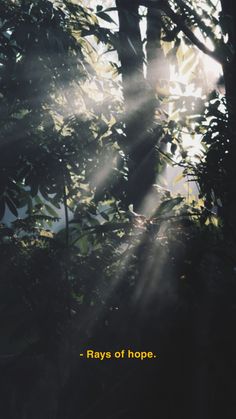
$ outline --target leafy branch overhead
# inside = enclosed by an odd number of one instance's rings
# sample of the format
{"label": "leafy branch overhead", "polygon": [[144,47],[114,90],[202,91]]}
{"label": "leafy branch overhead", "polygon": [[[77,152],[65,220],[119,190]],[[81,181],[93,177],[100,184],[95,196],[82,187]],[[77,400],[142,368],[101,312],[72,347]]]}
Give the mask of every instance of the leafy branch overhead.
{"label": "leafy branch overhead", "polygon": [[[114,320],[119,307],[130,307],[130,302],[151,301],[151,295],[161,283],[169,296],[169,281],[182,293],[181,298],[189,298],[191,310],[199,306],[197,298],[200,274],[206,275],[208,265],[207,252],[210,247],[213,264],[224,239],[231,245],[226,246],[224,260],[230,259],[230,268],[233,273],[235,230],[235,174],[236,169],[235,114],[236,105],[234,68],[235,60],[235,41],[232,29],[233,11],[222,0],[222,12],[210,1],[154,0],[103,2],[96,4],[92,1],[2,0],[0,7],[0,236],[0,257],[3,274],[0,284],[1,295],[0,308],[4,324],[4,347],[16,357],[28,350],[37,354],[46,353],[62,334],[64,324],[73,325],[73,318],[79,319],[76,333],[88,339],[95,322],[105,334],[109,315]],[[202,52],[219,63],[218,80],[207,80]],[[225,270],[220,265],[218,272],[221,281]],[[191,184],[194,180],[196,195],[191,194]],[[88,329],[81,332],[83,321]]]}
{"label": "leafy branch overhead", "polygon": [[[232,59],[233,52],[231,47],[224,42],[223,37],[217,38],[214,32],[216,26],[220,27],[220,19],[213,16],[209,17],[209,13],[198,5],[198,11],[196,11],[196,5],[194,1],[189,1],[185,2],[181,0],[170,1],[156,0],[143,0],[139,1],[136,1],[137,4],[142,5],[148,8],[160,10],[166,15],[175,26],[177,30],[172,29],[174,38],[178,32],[183,32],[189,41],[205,54],[207,54],[218,62],[223,65]],[[195,33],[194,29],[197,28],[200,30],[203,36],[203,37],[211,39],[214,45],[214,49],[209,48],[204,41],[199,38]],[[213,4],[210,6],[214,8]],[[207,25],[205,22],[206,19]]]}

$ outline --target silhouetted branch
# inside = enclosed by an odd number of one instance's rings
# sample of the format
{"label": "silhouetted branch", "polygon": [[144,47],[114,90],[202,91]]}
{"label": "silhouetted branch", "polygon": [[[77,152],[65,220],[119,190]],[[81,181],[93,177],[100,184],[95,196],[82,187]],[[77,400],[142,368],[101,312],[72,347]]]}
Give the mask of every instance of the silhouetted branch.
{"label": "silhouetted branch", "polygon": [[183,15],[180,16],[172,10],[167,1],[159,0],[160,1],[150,0],[139,0],[139,4],[144,6],[150,8],[154,7],[159,9],[166,13],[166,14],[177,26],[194,45],[205,54],[209,56],[221,64],[224,64],[224,60],[217,52],[210,49],[202,42],[199,39],[188,27],[183,20]]}

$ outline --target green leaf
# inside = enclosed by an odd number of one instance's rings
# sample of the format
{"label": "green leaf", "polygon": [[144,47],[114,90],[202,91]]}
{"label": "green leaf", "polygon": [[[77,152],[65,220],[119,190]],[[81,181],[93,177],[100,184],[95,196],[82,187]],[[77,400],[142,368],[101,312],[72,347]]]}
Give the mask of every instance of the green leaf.
{"label": "green leaf", "polygon": [[45,208],[49,214],[53,217],[57,217],[58,219],[58,214],[52,207],[47,204],[45,204]]}
{"label": "green leaf", "polygon": [[170,199],[165,201],[161,203],[154,216],[157,216],[162,215],[166,213],[169,213],[174,207],[178,205],[182,202],[184,198],[182,197],[175,197],[177,198]]}
{"label": "green leaf", "polygon": [[81,253],[84,255],[86,255],[88,253],[89,249],[89,243],[87,237],[84,236],[84,237],[79,240],[78,242],[80,249]]}
{"label": "green leaf", "polygon": [[175,177],[173,183],[174,185],[181,181],[184,177],[184,175],[185,174],[181,173]]}

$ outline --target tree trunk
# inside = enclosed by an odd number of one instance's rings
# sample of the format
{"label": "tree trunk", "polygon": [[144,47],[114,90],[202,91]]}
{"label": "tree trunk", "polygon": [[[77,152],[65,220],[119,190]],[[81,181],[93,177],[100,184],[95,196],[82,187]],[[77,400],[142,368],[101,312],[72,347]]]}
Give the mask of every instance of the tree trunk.
{"label": "tree trunk", "polygon": [[[144,76],[144,57],[139,23],[138,6],[123,0],[116,0],[119,18],[119,38],[120,42],[119,53],[123,85],[123,91],[125,106],[125,116],[127,143],[126,150],[128,157],[128,164],[129,172],[127,194],[127,204],[133,203],[135,211],[142,211],[144,201],[156,178],[156,171],[157,157],[155,147],[157,140],[156,136],[153,131],[153,124],[156,102],[154,90],[155,78],[151,73],[150,68],[147,69],[148,73],[147,80]],[[156,34],[152,19],[152,30],[150,27],[151,11],[148,20],[149,24],[149,28],[147,36],[151,38],[148,42],[147,52],[149,61],[155,53],[151,49],[156,45],[155,38]],[[160,36],[160,30],[157,31],[158,37]]]}
{"label": "tree trunk", "polygon": [[226,94],[226,98],[229,118],[228,133],[230,141],[229,143],[227,159],[225,159],[225,171],[226,175],[225,184],[225,190],[223,206],[223,216],[227,231],[236,240],[236,220],[235,216],[236,200],[236,189],[235,185],[236,171],[236,96],[236,79],[235,75],[236,63],[236,12],[235,5],[233,0],[221,0],[223,19],[228,22],[227,28],[229,37],[228,44],[233,50],[233,58],[223,66]]}

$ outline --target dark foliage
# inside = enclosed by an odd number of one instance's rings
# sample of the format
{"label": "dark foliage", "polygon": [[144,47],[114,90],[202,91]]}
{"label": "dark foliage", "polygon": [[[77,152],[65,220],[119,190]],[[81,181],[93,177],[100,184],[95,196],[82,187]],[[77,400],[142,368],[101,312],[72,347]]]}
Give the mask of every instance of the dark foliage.
{"label": "dark foliage", "polygon": [[[203,6],[198,15],[192,1],[158,2],[117,2],[120,23],[119,34],[102,26],[101,21],[113,24],[110,10],[98,4],[95,11],[77,2],[40,0],[2,1],[0,6],[0,220],[0,259],[1,267],[0,290],[0,376],[1,411],[4,419],[66,419],[102,417],[107,418],[202,418],[235,417],[235,341],[234,337],[235,309],[235,148],[234,94],[229,82],[232,77],[232,50],[235,40],[226,16],[234,12],[224,1],[220,21],[213,15],[210,21]],[[205,99],[182,95],[172,101],[173,108],[179,112],[179,120],[172,119],[165,109],[165,94],[153,91],[162,74],[152,72],[152,60],[170,60],[176,67],[183,39],[192,55],[192,44],[222,64],[226,83],[226,97],[215,91]],[[159,187],[153,192],[152,185],[167,163],[173,162],[176,152],[180,156],[179,165],[199,183],[201,201],[190,203],[180,195],[173,197],[167,189]],[[104,351],[126,349],[155,351],[159,357],[155,362],[86,360],[79,355],[89,348]],[[113,78],[100,75],[96,48],[102,44],[109,53],[115,48],[120,56],[122,81],[113,77],[118,64],[109,63]],[[201,134],[204,152],[199,163],[191,162],[182,144],[183,129]],[[147,55],[147,76],[143,68],[144,59],[140,28],[139,3],[148,6]],[[140,209],[142,200],[152,191],[153,206],[151,214],[133,212]],[[196,27],[217,46],[211,51],[193,34]],[[214,32],[219,22],[224,34],[229,33],[228,42],[217,39]],[[162,49],[162,42],[174,42],[165,58]],[[112,94],[121,84],[123,88],[124,101]],[[185,63],[185,71],[191,70],[191,65]],[[206,1],[206,7],[213,7],[211,1]]]}

